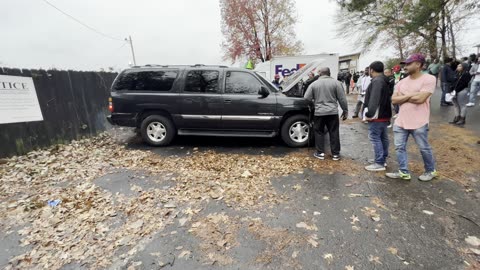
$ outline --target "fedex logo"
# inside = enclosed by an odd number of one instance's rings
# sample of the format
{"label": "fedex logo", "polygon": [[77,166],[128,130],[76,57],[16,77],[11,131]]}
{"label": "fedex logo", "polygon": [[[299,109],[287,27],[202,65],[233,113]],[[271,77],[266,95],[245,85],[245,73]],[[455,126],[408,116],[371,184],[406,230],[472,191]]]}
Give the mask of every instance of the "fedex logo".
{"label": "fedex logo", "polygon": [[295,68],[290,69],[286,68],[284,70],[283,65],[275,65],[275,74],[273,75],[276,75],[280,73],[284,77],[288,75],[290,75],[294,73],[301,68],[307,64],[297,64]]}

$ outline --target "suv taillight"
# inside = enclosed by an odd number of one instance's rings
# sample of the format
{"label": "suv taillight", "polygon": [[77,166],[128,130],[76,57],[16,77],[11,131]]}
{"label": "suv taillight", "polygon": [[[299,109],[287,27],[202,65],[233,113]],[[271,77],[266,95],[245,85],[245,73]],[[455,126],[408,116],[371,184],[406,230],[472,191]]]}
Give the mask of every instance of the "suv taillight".
{"label": "suv taillight", "polygon": [[108,108],[110,112],[113,112],[114,110],[112,97],[109,97],[108,101],[109,103]]}

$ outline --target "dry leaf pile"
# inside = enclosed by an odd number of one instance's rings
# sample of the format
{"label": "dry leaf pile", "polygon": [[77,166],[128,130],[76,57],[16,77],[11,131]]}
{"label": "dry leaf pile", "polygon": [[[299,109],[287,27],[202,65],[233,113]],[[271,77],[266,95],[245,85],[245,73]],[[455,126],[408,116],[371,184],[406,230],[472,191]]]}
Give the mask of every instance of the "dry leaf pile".
{"label": "dry leaf pile", "polygon": [[[266,204],[278,203],[285,199],[275,193],[270,181],[274,177],[295,173],[304,168],[310,168],[321,173],[347,172],[351,174],[361,171],[360,165],[348,161],[334,162],[330,161],[320,162],[312,158],[306,150],[282,157],[232,154],[220,154],[212,151],[198,152],[186,157],[161,157],[146,151],[130,150],[115,142],[110,135],[103,134],[95,138],[75,141],[67,145],[58,145],[45,150],[33,151],[26,155],[10,158],[0,165],[0,229],[8,234],[17,231],[22,237],[21,244],[29,247],[29,251],[12,259],[10,267],[23,268],[34,266],[44,268],[57,269],[66,264],[80,261],[92,267],[106,268],[118,256],[131,256],[132,254],[117,254],[119,247],[128,247],[131,253],[135,252],[135,244],[144,237],[162,230],[168,219],[176,215],[176,205],[191,204],[205,200],[223,200],[230,206],[240,209],[251,209]],[[176,185],[168,189],[156,189],[143,190],[138,186],[134,190],[138,196],[127,196],[114,194],[93,184],[93,180],[116,169],[144,170],[155,175],[175,174]],[[47,200],[60,199],[61,203],[55,207],[47,207]]]}

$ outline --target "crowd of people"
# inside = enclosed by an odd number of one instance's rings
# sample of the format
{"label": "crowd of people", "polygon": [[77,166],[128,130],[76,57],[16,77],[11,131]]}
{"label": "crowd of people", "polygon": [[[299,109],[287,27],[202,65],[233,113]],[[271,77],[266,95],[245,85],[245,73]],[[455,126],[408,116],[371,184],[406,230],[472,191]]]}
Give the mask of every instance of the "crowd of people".
{"label": "crowd of people", "polygon": [[433,152],[428,140],[430,116],[431,97],[440,79],[442,92],[441,106],[455,106],[455,114],[452,123],[460,126],[465,124],[467,107],[474,107],[480,87],[480,55],[472,55],[459,61],[451,59],[445,59],[443,66],[437,58],[429,64],[421,53],[412,54],[409,58],[390,69],[385,67],[382,62],[376,61],[372,63],[360,73],[344,77],[349,83],[331,77],[329,68],[320,68],[318,76],[311,74],[305,85],[306,89],[305,98],[313,101],[315,106],[314,119],[315,144],[316,150],[314,157],[325,160],[324,141],[325,134],[329,133],[332,155],[334,160],[339,160],[341,147],[340,140],[338,110],[339,104],[342,110],[341,118],[345,121],[348,117],[348,106],[346,96],[351,90],[358,93],[357,104],[353,114],[353,118],[362,117],[363,121],[368,124],[369,138],[373,146],[375,156],[370,165],[364,167],[368,171],[386,171],[389,146],[388,128],[393,126],[394,142],[399,170],[385,174],[388,178],[410,180],[411,176],[408,166],[407,147],[408,137],[412,136],[417,144],[423,159],[425,172],[418,177],[420,181],[429,181],[438,176]]}

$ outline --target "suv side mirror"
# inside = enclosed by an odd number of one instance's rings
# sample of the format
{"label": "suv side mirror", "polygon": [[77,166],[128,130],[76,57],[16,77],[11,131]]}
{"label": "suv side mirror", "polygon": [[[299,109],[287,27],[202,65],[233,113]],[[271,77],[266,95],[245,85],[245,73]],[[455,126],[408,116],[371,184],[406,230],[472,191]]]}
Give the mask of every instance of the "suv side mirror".
{"label": "suv side mirror", "polygon": [[263,97],[267,97],[270,93],[268,89],[265,86],[261,86],[260,90],[258,92],[259,95]]}

